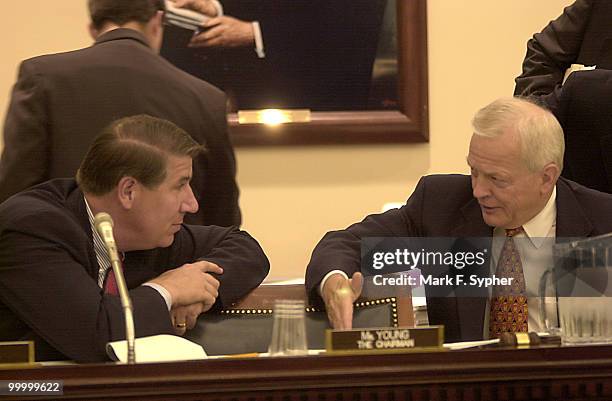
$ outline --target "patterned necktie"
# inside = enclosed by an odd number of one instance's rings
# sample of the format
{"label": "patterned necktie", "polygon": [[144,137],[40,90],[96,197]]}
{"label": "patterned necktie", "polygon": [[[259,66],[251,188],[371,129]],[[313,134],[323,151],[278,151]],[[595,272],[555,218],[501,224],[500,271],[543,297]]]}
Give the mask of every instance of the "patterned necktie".
{"label": "patterned necktie", "polygon": [[512,284],[507,286],[493,286],[491,303],[489,333],[491,338],[496,338],[505,332],[515,333],[528,331],[528,309],[526,293],[526,288],[522,265],[519,253],[514,243],[513,236],[523,232],[523,227],[506,230],[506,238],[499,259],[495,274],[499,278],[512,278]]}

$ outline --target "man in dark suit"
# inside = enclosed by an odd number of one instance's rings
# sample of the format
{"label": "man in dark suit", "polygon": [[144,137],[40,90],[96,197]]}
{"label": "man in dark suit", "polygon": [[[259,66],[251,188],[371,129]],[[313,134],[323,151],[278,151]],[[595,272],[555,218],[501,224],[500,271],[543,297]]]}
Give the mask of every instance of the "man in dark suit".
{"label": "man in dark suit", "polygon": [[[414,192],[403,207],[377,215],[372,215],[346,229],[327,233],[315,248],[306,273],[306,286],[313,300],[322,298],[325,303],[331,323],[336,328],[351,328],[352,303],[360,294],[363,278],[360,269],[360,244],[363,237],[492,237],[519,229],[517,238],[555,238],[571,236],[591,236],[612,231],[612,196],[583,187],[559,176],[563,163],[563,133],[557,121],[551,113],[525,100],[510,98],[496,101],[479,111],[473,121],[474,130],[467,159],[472,176],[454,175],[427,176],[421,179]],[[428,300],[428,311],[431,324],[444,324],[447,341],[482,339],[487,318],[485,297],[479,299],[447,298]],[[527,262],[524,268],[526,286],[537,288],[538,276],[533,274],[539,266]],[[537,309],[529,307],[529,325],[538,320]],[[537,245],[526,244],[532,248],[525,252],[538,253]]]}
{"label": "man in dark suit", "polygon": [[31,340],[35,342],[37,360],[72,359],[81,362],[105,361],[105,343],[126,338],[123,312],[109,258],[103,242],[94,225],[94,216],[102,211],[110,214],[114,221],[114,233],[134,311],[136,337],[160,334],[182,334],[194,326],[199,315],[213,308],[228,306],[258,285],[267,274],[269,267],[267,258],[255,240],[235,227],[184,225],[186,214],[197,212],[198,204],[189,183],[192,177],[192,160],[203,148],[184,131],[170,122],[144,115],[117,120],[96,138],[78,170],[77,179],[55,179],[21,192],[0,205],[0,340]]}
{"label": "man in dark suit", "polygon": [[13,92],[4,127],[4,148],[0,163],[0,202],[28,187],[52,178],[73,177],[86,150],[101,129],[117,118],[144,113],[172,121],[184,129],[199,143],[206,143],[208,153],[198,156],[194,161],[193,188],[201,209],[186,219],[188,223],[227,226],[240,224],[234,153],[227,133],[225,95],[216,88],[177,69],[158,55],[163,33],[162,21],[164,4],[162,0],[89,0],[89,7],[92,20],[90,29],[95,41],[94,46],[71,52],[37,57],[23,62]]}
{"label": "man in dark suit", "polygon": [[564,130],[566,146],[564,170],[562,175],[590,188],[605,192],[612,193],[612,114],[609,109],[612,104],[612,70],[595,70],[593,71],[579,71],[572,74],[567,80],[560,92],[558,104],[554,112]]}
{"label": "man in dark suit", "polygon": [[362,110],[367,108],[373,66],[387,0],[220,0],[224,15],[219,15],[213,0],[176,0],[177,6],[193,9],[212,17],[204,26],[205,30],[190,41],[191,49],[172,48],[168,42],[163,46],[162,54],[178,66],[195,75],[216,83],[234,97],[237,109],[286,108],[309,108],[316,111],[343,110]]}
{"label": "man in dark suit", "polygon": [[536,34],[527,42],[527,53],[523,63],[523,72],[516,80],[515,95],[538,97],[547,102],[550,107],[555,107],[566,71],[573,64],[608,69],[612,69],[612,28],[610,24],[612,17],[612,2],[605,0],[577,0],[571,5],[565,8],[563,14],[546,26],[541,32]]}

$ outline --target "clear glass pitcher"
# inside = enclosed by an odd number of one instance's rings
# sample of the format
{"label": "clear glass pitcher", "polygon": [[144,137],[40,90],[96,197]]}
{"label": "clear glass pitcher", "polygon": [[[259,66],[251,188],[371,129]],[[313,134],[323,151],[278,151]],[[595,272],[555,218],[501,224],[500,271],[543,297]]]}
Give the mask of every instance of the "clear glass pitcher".
{"label": "clear glass pitcher", "polygon": [[561,242],[554,246],[555,263],[553,268],[548,270],[541,278],[539,292],[542,315],[542,326],[552,333],[560,332],[564,344],[599,343],[612,343],[612,234],[583,240]]}

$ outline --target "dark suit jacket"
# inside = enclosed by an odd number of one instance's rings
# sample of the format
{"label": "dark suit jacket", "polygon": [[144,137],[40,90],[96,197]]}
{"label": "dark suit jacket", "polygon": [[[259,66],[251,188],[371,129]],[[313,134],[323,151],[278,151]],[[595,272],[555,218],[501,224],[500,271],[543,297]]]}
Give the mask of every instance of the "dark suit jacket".
{"label": "dark suit jacket", "polygon": [[[313,302],[319,298],[317,288],[324,275],[332,270],[339,269],[350,275],[360,270],[360,242],[363,237],[492,237],[493,228],[485,225],[477,199],[473,198],[470,177],[462,175],[434,175],[423,177],[404,207],[383,213],[366,217],[362,222],[354,224],[346,229],[327,233],[314,249],[306,274],[306,286]],[[612,231],[612,196],[586,188],[561,177],[557,184],[557,210],[556,237],[577,237],[597,235]],[[428,299],[428,313],[431,324],[444,324],[446,341],[482,339],[486,298],[467,299],[463,298]]]}
{"label": "dark suit jacket", "polygon": [[[97,284],[99,267],[94,252],[91,228],[88,220],[84,198],[73,179],[59,179],[47,182],[13,197],[0,205],[0,341],[30,339],[35,341],[37,360],[60,359],[72,359],[78,361],[101,361],[107,359],[103,348],[107,342],[125,338],[123,311],[118,297],[104,294]],[[229,305],[258,285],[267,274],[269,267],[268,260],[256,241],[245,232],[229,227],[183,225],[170,247],[126,253],[123,266],[134,309],[136,337],[173,332],[168,310],[164,300],[155,289],[139,285],[166,271],[201,258],[219,265],[225,270],[218,278],[220,282],[219,295],[215,308]]]}
{"label": "dark suit jacket", "polygon": [[239,109],[278,107],[285,108],[307,107],[316,110],[362,110],[367,108],[373,64],[387,0],[221,0],[225,14],[246,21],[259,21],[266,55],[262,60],[257,57],[253,47],[210,51],[201,49],[196,50],[176,48],[174,44],[165,42],[161,53],[182,69],[215,84],[234,95]]}
{"label": "dark suit jacket", "polygon": [[515,95],[540,97],[554,107],[566,69],[573,63],[590,66],[595,65],[599,68],[612,68],[612,27],[609,22],[612,18],[612,2],[605,0],[578,0],[571,5],[565,8],[563,14],[546,26],[541,32],[536,34],[527,42],[527,51],[523,64],[523,72],[516,80]]}
{"label": "dark suit jacket", "polygon": [[199,143],[205,143],[209,151],[207,155],[195,158],[192,185],[200,206],[198,213],[186,217],[186,223],[227,226],[240,224],[234,153],[228,137],[224,94],[216,88],[177,69],[150,49],[142,35],[131,29],[117,29],[100,36],[93,46],[72,52],[37,57],[23,62],[13,92],[4,127],[4,149],[0,163],[0,202],[19,191],[52,178],[73,177],[89,145],[105,126],[119,118],[136,114],[147,114],[172,121],[184,129]]}
{"label": "dark suit jacket", "polygon": [[612,106],[612,71],[608,70],[595,70],[574,72],[568,79],[561,90],[558,106],[555,110],[555,114],[563,128],[566,148],[565,152],[563,176],[581,184],[600,191],[612,193],[612,115],[610,107]]}

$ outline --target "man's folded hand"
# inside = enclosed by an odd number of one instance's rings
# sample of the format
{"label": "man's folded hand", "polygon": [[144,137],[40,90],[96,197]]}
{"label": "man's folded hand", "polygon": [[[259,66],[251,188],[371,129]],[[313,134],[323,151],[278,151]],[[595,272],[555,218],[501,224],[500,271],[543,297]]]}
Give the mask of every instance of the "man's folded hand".
{"label": "man's folded hand", "polygon": [[205,311],[203,303],[197,303],[192,305],[182,306],[176,307],[171,310],[171,318],[173,326],[177,335],[183,335],[188,329],[192,329],[195,325],[197,321],[198,316]]}
{"label": "man's folded hand", "polygon": [[215,302],[218,295],[219,281],[210,273],[223,274],[223,269],[213,263],[205,261],[198,261],[198,262],[187,264],[175,269],[169,270],[149,282],[158,284],[164,287],[170,294],[172,298],[172,307],[191,305],[197,303],[201,303],[205,311],[209,310]]}

